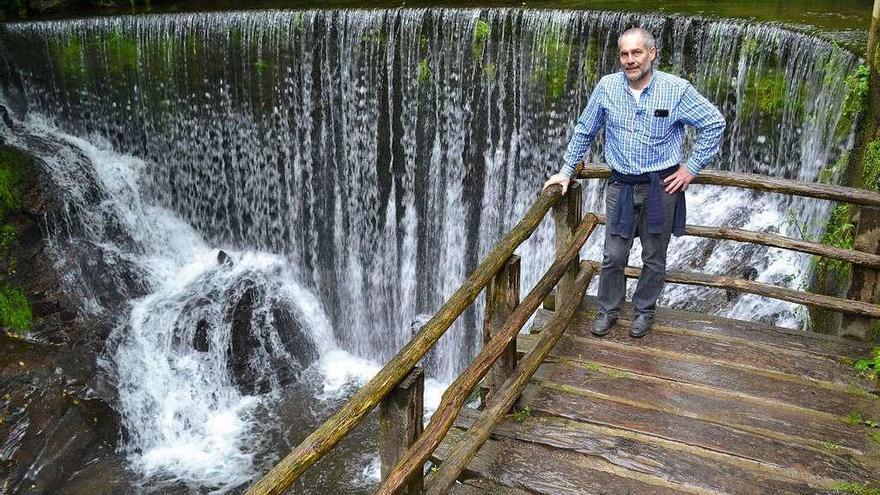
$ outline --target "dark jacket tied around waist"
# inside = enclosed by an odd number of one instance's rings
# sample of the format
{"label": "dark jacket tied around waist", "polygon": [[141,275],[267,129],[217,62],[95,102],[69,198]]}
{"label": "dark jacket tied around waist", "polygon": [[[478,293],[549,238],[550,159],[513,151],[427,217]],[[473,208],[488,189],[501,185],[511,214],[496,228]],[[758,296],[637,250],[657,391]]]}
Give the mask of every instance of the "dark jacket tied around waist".
{"label": "dark jacket tied around waist", "polygon": [[[646,204],[648,219],[648,234],[661,234],[664,218],[662,194],[666,194],[662,180],[678,170],[679,164],[663,170],[634,175],[624,174],[612,169],[612,179],[621,183],[621,188],[614,212],[608,212],[608,226],[611,230],[611,235],[617,235],[628,239],[635,223],[635,211],[634,184],[651,183]],[[686,214],[685,194],[678,194],[674,209],[673,228],[672,233],[676,236],[684,235]]]}

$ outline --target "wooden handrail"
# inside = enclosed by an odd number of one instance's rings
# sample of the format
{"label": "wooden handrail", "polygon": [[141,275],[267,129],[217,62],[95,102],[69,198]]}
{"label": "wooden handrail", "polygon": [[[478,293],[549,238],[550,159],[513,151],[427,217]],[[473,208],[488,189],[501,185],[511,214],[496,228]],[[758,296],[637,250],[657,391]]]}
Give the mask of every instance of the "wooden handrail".
{"label": "wooden handrail", "polygon": [[475,299],[522,242],[529,238],[553,205],[561,196],[561,186],[555,185],[542,190],[519,223],[497,244],[459,288],[409,342],[366,384],[357,391],[336,413],[315,430],[261,479],[246,491],[246,495],[280,494],[296,480],[305,470],[324,455],[362,421],[366,416],[418,362],[446,331],[458,317]]}
{"label": "wooden handrail", "polygon": [[442,396],[440,404],[419,439],[406,453],[401,460],[376,491],[376,495],[394,495],[414,470],[420,469],[448,432],[470,393],[511,341],[515,338],[521,328],[569,268],[571,261],[577,257],[581,248],[598,223],[598,219],[593,213],[587,213],[583,218],[564,252],[560,253],[545,274],[508,318],[503,326],[465,370],[450,385]]}
{"label": "wooden handrail", "polygon": [[[841,186],[815,183],[773,177],[757,174],[707,170],[701,172],[694,180],[693,184],[704,184],[730,186],[770,192],[794,195],[873,207],[880,207],[880,193],[866,190]],[[610,168],[603,164],[587,164],[584,168],[574,173],[576,178],[608,178],[611,174]]]}
{"label": "wooden handrail", "polygon": [[[735,290],[794,303],[816,306],[834,311],[862,316],[876,319],[880,319],[880,305],[823,295],[809,293],[734,277],[709,275],[705,274],[677,271],[667,271],[665,282]],[[639,278],[641,269],[630,266],[625,268],[625,276],[629,278]],[[597,270],[601,268],[601,263],[594,261],[589,261]]]}
{"label": "wooden handrail", "polygon": [[[739,229],[720,227],[710,227],[690,225],[685,225],[685,235],[722,240],[729,240],[757,244],[791,250],[828,258],[846,261],[852,263],[875,268],[880,268],[880,256],[874,254],[826,245],[819,243],[782,236]],[[606,220],[605,215],[598,215],[600,223],[604,224]]]}
{"label": "wooden handrail", "polygon": [[582,261],[579,265],[579,271],[571,287],[571,297],[567,297],[543,330],[539,341],[517,366],[511,375],[498,390],[494,399],[462,438],[454,445],[436,473],[427,480],[425,495],[441,495],[447,493],[458,477],[488,438],[496,425],[501,421],[541,364],[560,339],[571,320],[595,272],[595,268],[588,262]]}

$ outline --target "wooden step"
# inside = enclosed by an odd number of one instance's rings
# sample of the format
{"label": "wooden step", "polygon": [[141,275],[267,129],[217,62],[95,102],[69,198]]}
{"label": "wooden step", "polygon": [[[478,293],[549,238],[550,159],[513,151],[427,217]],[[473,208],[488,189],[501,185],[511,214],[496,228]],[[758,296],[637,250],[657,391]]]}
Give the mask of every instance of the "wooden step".
{"label": "wooden step", "polygon": [[[705,386],[747,397],[770,401],[839,416],[841,420],[849,414],[857,412],[863,417],[880,421],[880,400],[859,390],[854,393],[841,390],[837,387],[823,387],[810,381],[786,379],[723,363],[718,363],[699,357],[668,353],[654,353],[644,347],[635,347],[612,343],[596,337],[572,337],[564,336],[548,359],[567,359],[589,366],[603,366],[644,376],[655,377],[677,382]],[[528,352],[537,340],[538,335],[521,334],[518,339],[518,351]]]}
{"label": "wooden step", "polygon": [[[797,350],[831,358],[835,360],[842,358],[856,359],[867,356],[872,348],[872,344],[814,332],[807,332],[750,321],[740,320],[718,316],[663,307],[658,307],[655,317],[655,322],[685,334],[696,332],[711,335],[720,339],[725,338],[754,343],[762,343],[778,347],[784,350]],[[596,296],[586,296],[578,309],[584,313],[595,313],[598,309]],[[632,304],[626,301],[621,307],[621,316],[629,321],[633,315]],[[554,306],[554,295],[552,294],[544,301],[544,307],[551,310]]]}
{"label": "wooden step", "polygon": [[579,394],[657,410],[688,417],[698,418],[793,443],[821,447],[830,443],[848,449],[854,453],[861,455],[866,453],[869,440],[860,427],[847,425],[837,416],[736,395],[707,387],[630,374],[616,370],[581,364],[565,360],[553,366],[544,366],[534,378],[550,388],[564,389],[575,389]]}
{"label": "wooden step", "polygon": [[746,459],[766,465],[770,468],[795,472],[797,477],[827,482],[835,480],[876,480],[876,475],[865,468],[850,454],[840,447],[829,444],[827,448],[818,448],[774,438],[696,417],[681,416],[670,412],[634,404],[622,403],[581,393],[575,386],[551,387],[545,383],[527,387],[525,403],[535,412],[608,427],[630,431]]}
{"label": "wooden step", "polygon": [[[686,494],[703,495],[716,494],[717,492],[681,486],[655,475],[636,472],[613,465],[602,459],[567,450],[548,447],[544,445],[504,437],[498,440],[488,440],[479,451],[463,474],[465,478],[481,477],[497,484],[507,485],[533,494],[564,495],[602,494],[607,495],[677,495]],[[462,434],[461,430],[453,428],[432,456],[432,461],[442,463],[450,447]]]}
{"label": "wooden step", "polygon": [[[791,472],[769,468],[759,463],[641,434],[598,426],[551,416],[532,415],[521,422],[507,421],[499,425],[493,433],[493,438],[505,437],[567,450],[602,459],[614,466],[644,474],[648,474],[694,488],[731,494],[753,495],[758,490],[770,493],[803,495],[825,493],[831,485],[810,486],[808,480],[787,477]],[[456,427],[467,428],[473,424],[480,412],[466,408],[456,421]]]}
{"label": "wooden step", "polygon": [[[809,354],[793,355],[782,352],[778,348],[754,343],[731,343],[707,334],[694,334],[688,335],[676,332],[673,326],[666,326],[659,322],[654,324],[651,334],[638,340],[628,336],[629,321],[622,316],[609,335],[601,338],[603,342],[644,349],[657,355],[685,355],[702,358],[706,362],[723,363],[796,381],[805,381],[840,390],[860,390],[866,392],[875,386],[869,381],[859,377],[849,368],[828,358]],[[565,335],[590,338],[593,318],[590,314],[580,312],[575,315]],[[534,319],[534,327],[543,326],[553,314],[550,310],[540,309]]]}

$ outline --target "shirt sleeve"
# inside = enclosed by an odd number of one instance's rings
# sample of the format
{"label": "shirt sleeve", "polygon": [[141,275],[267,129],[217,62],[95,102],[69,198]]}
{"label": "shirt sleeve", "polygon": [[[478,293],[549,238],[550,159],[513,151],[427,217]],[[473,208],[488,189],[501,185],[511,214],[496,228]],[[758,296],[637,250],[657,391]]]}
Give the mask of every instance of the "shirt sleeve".
{"label": "shirt sleeve", "polygon": [[601,103],[604,97],[603,85],[601,81],[595,87],[586,106],[577,121],[572,138],[569,142],[564,158],[564,164],[559,173],[570,178],[574,173],[576,165],[590,149],[590,143],[605,122],[605,112]]}
{"label": "shirt sleeve", "polygon": [[698,137],[691,156],[687,161],[685,165],[689,172],[695,175],[699,174],[700,170],[712,160],[719,151],[721,139],[726,126],[725,120],[718,108],[698,92],[693,86],[689,84],[683,94],[679,103],[679,120],[684,123],[695,127],[698,131]]}

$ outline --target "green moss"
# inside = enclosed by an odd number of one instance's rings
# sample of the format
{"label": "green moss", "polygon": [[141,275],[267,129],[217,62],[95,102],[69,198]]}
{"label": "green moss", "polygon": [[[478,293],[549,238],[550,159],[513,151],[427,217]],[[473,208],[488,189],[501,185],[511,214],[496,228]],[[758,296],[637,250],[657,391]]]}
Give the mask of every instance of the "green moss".
{"label": "green moss", "polygon": [[746,94],[746,109],[751,113],[757,112],[763,115],[769,114],[780,113],[784,109],[786,101],[788,97],[785,78],[781,71],[773,69],[761,74],[755,70],[750,71],[747,83],[748,90]]}
{"label": "green moss", "polygon": [[432,78],[432,71],[428,62],[427,59],[423,59],[418,66],[418,80],[421,84],[427,81]]}
{"label": "green moss", "polygon": [[595,38],[590,38],[585,51],[583,72],[587,82],[591,86],[595,86],[598,79],[599,54],[598,43]]}
{"label": "green moss", "polygon": [[820,183],[829,184],[836,183],[837,178],[841,176],[846,169],[849,163],[849,151],[847,151],[842,153],[834,163],[825,167],[818,172],[816,180]]}
{"label": "green moss", "polygon": [[473,37],[474,41],[479,42],[484,42],[488,40],[490,33],[490,25],[485,21],[479,18],[476,23],[474,28]]}
{"label": "green moss", "polygon": [[[878,380],[878,375],[880,375],[880,347],[875,347],[872,352],[872,355],[866,358],[860,359],[853,364],[853,368],[861,375],[869,378],[873,380]],[[861,419],[860,415],[858,419]]]}
{"label": "green moss", "polygon": [[837,493],[855,495],[880,495],[880,489],[873,487],[866,483],[862,484],[851,482],[840,482],[835,484],[833,489]]}
{"label": "green moss", "polygon": [[54,39],[49,41],[49,49],[53,60],[60,73],[73,83],[77,83],[82,79],[84,68],[83,48],[81,39],[76,35],[72,35],[67,39]]}
{"label": "green moss", "polygon": [[524,421],[527,418],[532,416],[532,412],[529,406],[525,406],[524,408],[516,411],[511,415],[513,421],[520,423]]}
{"label": "green moss", "polygon": [[473,39],[471,47],[472,54],[474,59],[481,60],[484,52],[485,46],[490,34],[490,27],[488,23],[482,19],[478,19],[474,27],[473,35]]}
{"label": "green moss", "polygon": [[20,204],[20,194],[18,190],[24,164],[25,156],[14,149],[3,147],[0,150],[0,219],[6,215],[10,210],[18,208]]}
{"label": "green moss", "polygon": [[[867,99],[869,87],[869,80],[870,70],[868,66],[864,65],[860,65],[856,70],[845,79],[845,83],[847,90],[843,106],[843,111],[836,130],[836,134],[838,138],[845,137],[852,129],[854,123],[858,116],[865,111],[867,104]],[[826,86],[830,86],[832,83],[826,75]],[[831,72],[826,69],[825,74],[831,74]],[[829,60],[837,60],[835,56]]]}
{"label": "green moss", "polygon": [[833,442],[828,441],[824,441],[821,443],[821,447],[826,450],[830,452],[837,452],[841,447],[837,444]]}
{"label": "green moss", "polygon": [[111,75],[119,77],[136,71],[138,63],[138,43],[136,39],[129,36],[123,32],[121,28],[116,28],[106,37],[105,47],[107,70]]}
{"label": "green moss", "polygon": [[[851,205],[843,204],[838,204],[832,212],[820,241],[824,244],[845,249],[853,249],[855,234],[855,227],[851,220],[852,216]],[[851,265],[844,261],[819,257],[814,257],[814,267],[818,276],[825,278],[832,277],[839,283],[847,279],[851,269]]]}
{"label": "green moss", "polygon": [[757,39],[749,37],[743,39],[741,47],[742,54],[747,57],[753,57],[759,53],[759,48]]}
{"label": "green moss", "polygon": [[4,284],[0,289],[0,325],[9,330],[14,334],[20,334],[29,330],[32,322],[32,315],[29,303],[25,295],[21,290]]}
{"label": "green moss", "polygon": [[549,29],[539,35],[536,44],[537,50],[535,54],[531,77],[535,86],[544,86],[545,93],[550,101],[558,101],[565,92],[565,85],[568,78],[568,65],[571,52],[571,45],[560,39],[559,33],[554,29]]}
{"label": "green moss", "polygon": [[874,191],[880,190],[880,160],[880,140],[873,140],[868,143],[865,151],[863,175],[863,188]]}
{"label": "green moss", "polygon": [[844,417],[844,423],[850,425],[859,425],[863,423],[863,419],[861,415],[858,411],[852,411]]}

